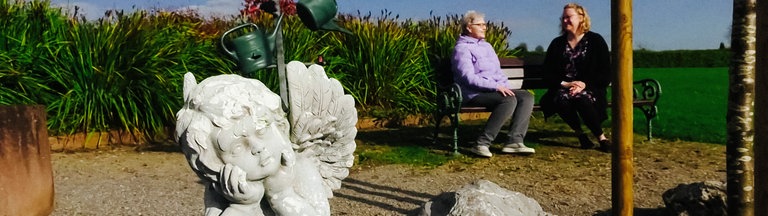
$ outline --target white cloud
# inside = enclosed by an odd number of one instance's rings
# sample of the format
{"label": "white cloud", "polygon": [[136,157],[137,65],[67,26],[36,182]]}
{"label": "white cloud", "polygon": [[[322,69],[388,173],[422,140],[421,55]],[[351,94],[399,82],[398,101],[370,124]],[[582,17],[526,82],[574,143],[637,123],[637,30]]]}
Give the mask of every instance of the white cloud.
{"label": "white cloud", "polygon": [[239,14],[239,10],[243,8],[243,1],[231,0],[209,0],[202,5],[192,5],[185,8],[197,10],[200,15],[207,17],[215,16],[216,17],[225,17]]}
{"label": "white cloud", "polygon": [[66,14],[70,16],[74,15],[76,6],[78,7],[77,14],[79,18],[82,14],[89,20],[95,20],[103,16],[107,9],[91,3],[85,2],[57,2],[52,2],[52,6],[56,7],[60,7]]}
{"label": "white cloud", "polygon": [[151,10],[159,8],[163,10],[179,10],[192,9],[197,11],[201,16],[208,17],[214,16],[219,17],[226,17],[239,14],[239,10],[243,8],[243,0],[207,0],[204,2],[194,3],[190,1],[183,2],[177,1],[162,1],[158,2],[142,1],[136,1],[131,3],[139,5],[116,4],[116,0],[102,1],[104,0],[80,0],[76,1],[64,0],[51,0],[53,6],[61,8],[70,15],[74,14],[74,10],[75,6],[79,7],[78,12],[78,16],[85,15],[87,20],[95,20],[102,17],[107,10],[112,9],[124,10],[127,12],[137,9],[144,9]]}

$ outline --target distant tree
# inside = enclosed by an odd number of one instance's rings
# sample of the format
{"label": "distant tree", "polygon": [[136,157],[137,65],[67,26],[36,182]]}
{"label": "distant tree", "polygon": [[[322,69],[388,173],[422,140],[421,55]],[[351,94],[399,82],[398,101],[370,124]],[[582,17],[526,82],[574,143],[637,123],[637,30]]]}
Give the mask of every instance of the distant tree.
{"label": "distant tree", "polygon": [[536,45],[534,52],[539,53],[543,53],[545,52],[544,48],[540,45],[538,45],[537,47]]}
{"label": "distant tree", "polygon": [[523,53],[527,53],[528,52],[528,48],[526,43],[521,43],[514,49],[518,50]]}
{"label": "distant tree", "polygon": [[719,46],[719,50],[725,50],[726,48],[724,43],[722,41]]}
{"label": "distant tree", "polygon": [[748,216],[754,215],[754,194],[752,189],[755,187],[754,174],[753,148],[754,144],[754,98],[755,88],[754,84],[756,51],[755,39],[756,19],[755,0],[733,0],[733,14],[731,40],[731,64],[729,68],[729,88],[726,118],[727,130],[726,152],[727,202],[727,215]]}

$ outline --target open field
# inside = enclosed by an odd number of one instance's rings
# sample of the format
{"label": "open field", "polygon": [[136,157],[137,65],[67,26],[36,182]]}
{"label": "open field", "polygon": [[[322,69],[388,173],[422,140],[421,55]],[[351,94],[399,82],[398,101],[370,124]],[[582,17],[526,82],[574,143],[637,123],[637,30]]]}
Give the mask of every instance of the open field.
{"label": "open field", "polygon": [[[663,93],[658,104],[659,110],[658,116],[653,122],[655,136],[663,137],[669,139],[675,139],[722,144],[726,142],[726,119],[728,88],[728,68],[635,68],[634,74],[635,80],[646,78],[655,78],[661,83]],[[639,111],[635,111],[635,130],[639,133],[644,133],[643,118]]]}

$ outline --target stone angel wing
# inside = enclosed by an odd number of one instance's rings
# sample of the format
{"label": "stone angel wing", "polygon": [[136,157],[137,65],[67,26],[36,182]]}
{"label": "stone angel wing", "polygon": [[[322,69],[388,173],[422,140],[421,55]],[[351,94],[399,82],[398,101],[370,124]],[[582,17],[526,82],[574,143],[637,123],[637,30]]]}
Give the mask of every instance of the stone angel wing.
{"label": "stone angel wing", "polygon": [[323,68],[318,65],[312,65],[307,68],[302,62],[292,61],[286,65],[286,75],[288,82],[288,91],[290,108],[288,117],[291,127],[290,140],[298,156],[310,157],[317,160],[318,169],[322,177],[325,191],[328,196],[332,198],[332,190],[341,188],[341,181],[348,176],[350,168],[355,160],[353,154],[356,147],[355,139],[356,133],[357,113],[354,100],[350,95],[345,95],[339,80],[328,78]]}

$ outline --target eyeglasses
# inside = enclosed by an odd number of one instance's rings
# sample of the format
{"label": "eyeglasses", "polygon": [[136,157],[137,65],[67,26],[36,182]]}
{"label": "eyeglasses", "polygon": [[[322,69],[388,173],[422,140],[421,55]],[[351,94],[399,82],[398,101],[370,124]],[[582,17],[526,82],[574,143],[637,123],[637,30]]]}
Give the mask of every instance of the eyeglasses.
{"label": "eyeglasses", "polygon": [[487,23],[474,23],[469,25],[475,25],[483,27],[487,26]]}
{"label": "eyeglasses", "polygon": [[580,14],[576,14],[574,15],[567,16],[563,16],[562,15],[561,20],[567,20],[565,19],[569,20],[576,16],[581,16]]}

